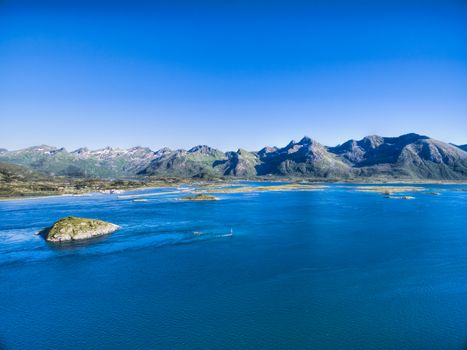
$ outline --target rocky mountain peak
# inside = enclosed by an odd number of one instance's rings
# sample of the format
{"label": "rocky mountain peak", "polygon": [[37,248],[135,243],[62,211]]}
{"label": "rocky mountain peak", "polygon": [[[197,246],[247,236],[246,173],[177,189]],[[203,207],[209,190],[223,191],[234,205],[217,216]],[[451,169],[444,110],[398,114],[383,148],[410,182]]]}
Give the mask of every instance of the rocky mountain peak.
{"label": "rocky mountain peak", "polygon": [[307,136],[305,136],[297,143],[300,145],[309,145],[313,143],[313,140]]}
{"label": "rocky mountain peak", "polygon": [[201,156],[205,156],[213,158],[225,158],[225,153],[217,149],[210,147],[206,145],[199,145],[194,147],[187,151],[187,153],[193,156],[197,157]]}
{"label": "rocky mountain peak", "polygon": [[278,151],[278,148],[274,146],[274,147],[267,146],[263,148],[257,154],[261,157],[266,157],[270,154],[272,154]]}
{"label": "rocky mountain peak", "polygon": [[0,150],[0,162],[19,165],[31,170],[53,175],[102,177],[115,178],[141,175],[178,176],[189,177],[244,176],[248,177],[274,175],[304,176],[334,178],[354,178],[375,176],[393,178],[448,179],[467,179],[467,157],[466,146],[457,146],[432,139],[426,136],[411,133],[396,137],[367,136],[360,140],[352,139],[335,147],[326,147],[306,136],[298,142],[292,141],[285,147],[265,147],[258,152],[250,152],[241,148],[234,152],[225,153],[206,145],[195,146],[188,151],[163,148],[154,153],[150,148],[140,146],[126,149],[108,147],[98,150],[90,150],[84,147],[68,153],[65,149],[42,145],[16,151]]}
{"label": "rocky mountain peak", "polygon": [[57,150],[57,148],[52,146],[47,146],[49,145],[41,144],[43,145],[33,146],[26,149],[25,150],[29,151],[45,153]]}
{"label": "rocky mountain peak", "polygon": [[414,133],[407,133],[409,134],[405,134],[398,137],[390,138],[384,138],[385,142],[403,144],[407,144],[419,141],[420,140],[429,139],[429,137],[421,135]]}
{"label": "rocky mountain peak", "polygon": [[138,146],[130,148],[127,151],[130,156],[140,156],[142,157],[151,156],[155,154],[149,147],[145,147]]}
{"label": "rocky mountain peak", "polygon": [[188,153],[195,153],[210,154],[214,152],[215,150],[212,148],[206,145],[199,145],[194,147],[188,150]]}
{"label": "rocky mountain peak", "polygon": [[306,152],[306,150],[311,150],[316,146],[316,142],[314,141],[310,138],[305,136],[298,143],[293,140],[285,147],[277,151],[281,153],[291,154],[299,152]]}
{"label": "rocky mountain peak", "polygon": [[152,151],[149,147],[135,146],[136,147],[132,147],[128,149],[128,151],[133,152],[139,151],[152,152]]}
{"label": "rocky mountain peak", "polygon": [[169,154],[173,152],[170,148],[166,147],[165,147],[156,151],[154,154],[156,158],[161,157],[162,157]]}
{"label": "rocky mountain peak", "polygon": [[356,145],[360,144],[363,148],[369,149],[367,148],[374,149],[378,147],[384,143],[384,138],[380,136],[376,135],[365,136],[361,141],[355,143]]}
{"label": "rocky mountain peak", "polygon": [[86,155],[90,153],[90,150],[86,147],[82,147],[80,148],[79,148],[71,152],[72,154],[79,155]]}

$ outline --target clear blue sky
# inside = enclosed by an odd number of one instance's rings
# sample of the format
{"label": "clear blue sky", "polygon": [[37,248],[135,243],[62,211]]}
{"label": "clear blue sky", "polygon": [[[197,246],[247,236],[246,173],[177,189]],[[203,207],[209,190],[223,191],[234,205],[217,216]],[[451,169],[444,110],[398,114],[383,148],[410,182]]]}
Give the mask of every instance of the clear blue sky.
{"label": "clear blue sky", "polygon": [[305,134],[329,146],[370,134],[389,136],[410,132],[416,132],[454,143],[467,143],[467,3],[463,1],[351,1],[188,1],[67,1],[5,1],[0,1],[0,147],[15,149],[44,143],[73,149],[82,146],[97,148],[106,146],[123,147],[142,145],[156,149],[162,147],[185,148],[198,144],[207,144],[227,151],[240,147],[255,150],[267,145],[282,145]]}

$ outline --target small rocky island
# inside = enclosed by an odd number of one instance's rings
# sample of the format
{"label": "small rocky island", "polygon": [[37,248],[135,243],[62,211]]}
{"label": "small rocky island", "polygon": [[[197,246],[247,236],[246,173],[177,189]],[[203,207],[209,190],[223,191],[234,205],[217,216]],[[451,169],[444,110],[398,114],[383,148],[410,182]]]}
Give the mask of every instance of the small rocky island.
{"label": "small rocky island", "polygon": [[71,216],[59,220],[50,227],[43,230],[40,233],[48,242],[64,242],[69,241],[82,240],[91,238],[111,233],[119,229],[120,226],[100,220],[94,219],[80,218]]}
{"label": "small rocky island", "polygon": [[196,201],[209,201],[218,200],[218,198],[214,196],[205,194],[196,194],[196,195],[184,197],[183,200]]}

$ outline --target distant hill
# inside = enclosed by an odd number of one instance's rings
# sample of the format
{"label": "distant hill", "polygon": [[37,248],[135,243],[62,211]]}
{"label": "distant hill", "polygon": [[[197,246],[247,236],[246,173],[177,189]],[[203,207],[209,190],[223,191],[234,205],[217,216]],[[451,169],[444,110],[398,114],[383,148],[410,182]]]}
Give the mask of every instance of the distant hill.
{"label": "distant hill", "polygon": [[38,178],[38,174],[37,174],[31,170],[24,167],[13,164],[6,163],[0,162],[0,182],[24,181],[30,179]]}
{"label": "distant hill", "polygon": [[251,152],[241,149],[235,152],[223,152],[205,145],[196,146],[188,150],[173,150],[166,148],[155,151],[140,146],[128,149],[108,148],[97,150],[83,148],[70,152],[64,149],[43,145],[15,151],[0,150],[0,162],[18,165],[42,174],[78,177],[122,178],[144,176],[173,177],[185,177],[207,179],[225,176],[248,178],[271,175],[331,179],[352,179],[378,177],[396,179],[429,179],[452,180],[467,179],[467,157],[466,146],[457,146],[414,133],[395,137],[368,136],[360,140],[351,140],[334,147],[327,147],[305,136],[298,142],[292,141],[284,147],[266,147],[256,152]]}
{"label": "distant hill", "polygon": [[43,180],[41,176],[31,170],[21,166],[0,162],[0,198],[5,198],[20,197],[26,195],[32,194],[36,191],[42,191],[47,187],[38,182]]}
{"label": "distant hill", "polygon": [[466,145],[462,145],[458,146],[459,148],[465,151],[467,151],[467,143]]}
{"label": "distant hill", "polygon": [[70,152],[63,148],[58,148],[45,145],[41,145],[15,151],[8,151],[0,153],[0,161],[21,165],[42,173],[49,175],[53,175],[77,177],[89,177],[118,178],[128,176],[133,176],[138,172],[147,167],[154,157],[154,152],[147,148],[135,147],[127,150],[108,148],[93,151],[83,148]]}
{"label": "distant hill", "polygon": [[167,148],[165,148],[153,154],[153,158],[146,167],[137,173],[139,175],[179,176],[192,177],[216,177],[223,175],[223,169],[222,165],[227,159],[227,155],[219,150],[203,145],[194,147],[187,151],[183,150],[179,150],[173,151]]}

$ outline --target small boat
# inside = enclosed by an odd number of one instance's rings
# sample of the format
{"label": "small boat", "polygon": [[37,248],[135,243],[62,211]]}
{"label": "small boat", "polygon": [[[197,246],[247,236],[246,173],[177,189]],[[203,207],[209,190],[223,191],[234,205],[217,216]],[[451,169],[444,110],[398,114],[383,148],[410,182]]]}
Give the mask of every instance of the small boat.
{"label": "small boat", "polygon": [[193,235],[198,236],[202,235],[202,232],[198,231],[193,231]]}

